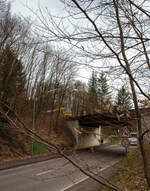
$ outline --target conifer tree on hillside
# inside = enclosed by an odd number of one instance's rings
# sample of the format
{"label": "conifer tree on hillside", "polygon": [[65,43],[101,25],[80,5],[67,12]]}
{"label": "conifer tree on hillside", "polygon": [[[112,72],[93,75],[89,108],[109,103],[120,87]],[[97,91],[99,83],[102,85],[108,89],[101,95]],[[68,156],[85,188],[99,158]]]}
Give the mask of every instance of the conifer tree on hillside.
{"label": "conifer tree on hillside", "polygon": [[102,113],[106,108],[107,107],[109,102],[111,98],[111,91],[109,89],[108,81],[104,72],[102,72],[97,79],[97,95],[99,108]]}
{"label": "conifer tree on hillside", "polygon": [[115,103],[117,107],[118,105],[119,109],[123,110],[127,110],[132,108],[132,104],[130,95],[129,91],[128,91],[126,86],[124,84],[118,91],[116,102]]}
{"label": "conifer tree on hillside", "polygon": [[89,81],[88,98],[88,112],[89,110],[91,114],[97,110],[101,112],[103,112],[106,108],[107,107],[111,97],[111,90],[110,92],[108,82],[106,76],[103,71],[99,76],[98,76],[93,70],[92,75]]}
{"label": "conifer tree on hillside", "polygon": [[95,72],[93,71],[90,79],[88,85],[88,100],[87,109],[87,113],[94,113],[94,112],[97,107],[97,76]]}
{"label": "conifer tree on hillside", "polygon": [[[19,96],[21,96],[24,91],[25,93],[25,83],[26,77],[25,79],[25,74],[23,71],[23,66],[21,62],[17,59],[17,55],[15,55],[8,45],[6,47],[1,54],[0,71],[0,100],[5,103],[6,103],[15,109],[16,105],[16,100],[17,102]],[[22,97],[19,98],[22,99]]]}

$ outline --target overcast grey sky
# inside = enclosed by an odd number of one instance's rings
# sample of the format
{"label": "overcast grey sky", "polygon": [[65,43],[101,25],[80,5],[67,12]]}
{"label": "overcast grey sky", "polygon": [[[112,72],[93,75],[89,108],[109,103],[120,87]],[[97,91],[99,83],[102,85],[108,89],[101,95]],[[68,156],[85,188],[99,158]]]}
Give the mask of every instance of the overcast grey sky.
{"label": "overcast grey sky", "polygon": [[10,0],[12,3],[12,12],[22,16],[32,16],[32,14],[27,7],[27,6],[34,10],[35,11],[37,10],[40,5],[41,8],[45,8],[47,7],[53,15],[54,14],[59,14],[63,12],[63,4],[58,0]]}
{"label": "overcast grey sky", "polygon": [[[36,12],[38,11],[39,7],[44,10],[44,8],[48,8],[49,12],[54,15],[58,15],[61,16],[65,14],[64,7],[60,0],[10,0],[12,3],[12,9],[11,7],[12,12],[20,16],[26,17],[30,17],[32,20],[36,20],[36,16],[32,14],[32,13],[29,9],[29,8]],[[91,68],[87,68],[82,66],[78,72],[77,79],[81,80],[87,83],[92,71]]]}

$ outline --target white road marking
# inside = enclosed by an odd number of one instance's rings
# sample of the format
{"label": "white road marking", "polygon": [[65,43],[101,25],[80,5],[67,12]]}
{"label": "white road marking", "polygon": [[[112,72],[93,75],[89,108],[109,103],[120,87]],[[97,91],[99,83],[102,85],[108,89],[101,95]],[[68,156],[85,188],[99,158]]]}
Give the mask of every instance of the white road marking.
{"label": "white road marking", "polygon": [[55,171],[53,170],[47,170],[49,171],[44,171],[40,173],[36,174],[36,176],[38,176],[49,173],[50,172]]}
{"label": "white road marking", "polygon": [[[80,183],[89,178],[88,176],[84,178],[77,182],[75,182],[75,183],[68,186],[60,190],[60,191],[64,191]],[[111,165],[108,165],[105,167],[99,170],[98,172],[100,172],[114,165],[115,164]]]}
{"label": "white road marking", "polygon": [[[86,177],[68,186],[60,190],[60,191],[64,191],[82,182],[88,179],[89,178],[87,175]],[[40,173],[36,174],[36,176],[38,176],[46,174],[55,171],[53,170],[55,169],[51,170],[44,171]],[[99,172],[103,171],[108,168],[114,165],[113,163],[112,165],[108,165],[98,171]],[[114,147],[118,147],[120,145],[117,144],[115,145],[108,145],[108,148]]]}
{"label": "white road marking", "polygon": [[60,190],[60,191],[64,191],[74,186],[75,185],[80,183],[89,178],[90,177],[86,177],[80,180],[81,181],[75,182],[75,183],[68,186]]}
{"label": "white road marking", "polygon": [[99,170],[98,172],[100,172],[112,166],[113,165],[107,165],[107,166]]}

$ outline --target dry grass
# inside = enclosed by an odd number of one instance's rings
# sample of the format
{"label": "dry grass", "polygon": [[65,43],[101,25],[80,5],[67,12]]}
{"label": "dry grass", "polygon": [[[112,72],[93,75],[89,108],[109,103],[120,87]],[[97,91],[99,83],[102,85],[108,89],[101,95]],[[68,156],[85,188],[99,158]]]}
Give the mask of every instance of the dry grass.
{"label": "dry grass", "polygon": [[[118,171],[115,176],[115,178],[111,181],[114,183],[124,190],[125,191],[149,191],[148,187],[147,186],[146,180],[144,176],[143,165],[142,158],[139,149],[127,153],[129,154],[123,159],[123,160]],[[150,171],[150,157],[149,159],[150,153],[150,145],[146,145],[145,147],[148,160],[149,164],[149,173]],[[112,189],[104,188],[104,187],[99,190],[100,191],[109,191]]]}
{"label": "dry grass", "polygon": [[[46,140],[50,142],[55,144],[64,150],[71,150],[73,147],[74,143],[74,139],[67,127],[66,129],[65,119],[60,119],[57,123],[57,128],[53,128],[53,124],[51,119],[49,115],[43,115],[38,118],[35,125],[36,133]],[[30,143],[34,141],[16,131],[17,130],[13,128],[9,130],[10,131],[12,135],[14,141],[11,144],[8,140],[6,142],[7,136],[3,137],[0,136],[0,160],[1,162],[13,160],[18,159],[16,160],[21,159],[29,157],[33,154],[30,147]],[[27,127],[32,129],[33,127],[32,123],[32,119],[29,117],[24,117],[23,121],[27,126]],[[13,144],[17,142],[15,141],[22,143],[25,147],[27,153],[24,153],[23,149],[21,148],[21,144],[15,145]],[[49,150],[42,154],[50,153],[51,152]],[[51,153],[56,153],[52,149]],[[18,137],[20,137],[20,140],[18,140]],[[16,137],[16,141],[15,140]]]}

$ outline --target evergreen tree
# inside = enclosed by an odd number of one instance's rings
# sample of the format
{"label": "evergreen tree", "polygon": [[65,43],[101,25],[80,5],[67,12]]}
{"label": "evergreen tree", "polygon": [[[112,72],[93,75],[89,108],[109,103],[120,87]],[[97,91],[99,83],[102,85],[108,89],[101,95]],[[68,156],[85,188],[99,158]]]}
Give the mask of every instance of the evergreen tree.
{"label": "evergreen tree", "polygon": [[108,81],[103,71],[98,77],[96,73],[93,70],[92,75],[89,81],[89,83],[88,96],[89,94],[88,103],[89,107],[88,112],[89,110],[91,114],[92,113],[96,111],[96,110],[102,112],[107,108],[109,102],[111,97],[111,93],[109,89]]}
{"label": "evergreen tree", "polygon": [[[25,90],[25,75],[23,71],[23,67],[21,61],[18,60],[17,57],[10,48],[11,47],[7,46],[6,47],[3,51],[0,60],[1,60],[0,65],[0,100],[5,103],[6,103],[13,108],[17,107],[16,106],[16,102],[20,101],[18,99],[18,98]],[[22,99],[21,97],[20,99]]]}
{"label": "evergreen tree", "polygon": [[99,108],[102,113],[106,108],[107,107],[111,97],[111,91],[109,90],[108,81],[105,74],[103,73],[105,72],[102,72],[99,77],[98,79],[97,77],[97,95]]}
{"label": "evergreen tree", "polygon": [[117,107],[118,106],[121,110],[127,110],[132,108],[132,106],[130,94],[128,91],[126,86],[124,85],[118,90],[117,99],[115,103]]}
{"label": "evergreen tree", "polygon": [[89,81],[88,88],[88,102],[87,109],[88,111],[86,112],[90,113],[94,113],[95,109],[97,109],[97,76],[95,72],[93,70],[92,75]]}

